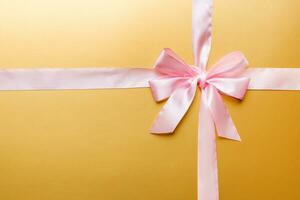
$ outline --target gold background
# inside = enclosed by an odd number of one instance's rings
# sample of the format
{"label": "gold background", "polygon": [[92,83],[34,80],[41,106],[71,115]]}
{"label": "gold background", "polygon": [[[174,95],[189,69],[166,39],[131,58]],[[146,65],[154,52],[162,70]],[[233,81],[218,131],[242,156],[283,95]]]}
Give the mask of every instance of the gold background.
{"label": "gold background", "polygon": [[[126,90],[40,91],[0,92],[0,199],[7,200],[158,200],[196,200],[196,167],[198,97],[187,115],[174,134],[170,136],[156,136],[148,133],[148,128],[163,104],[156,104],[153,100],[149,89],[130,89]],[[151,67],[163,47],[170,47],[192,64],[191,33],[191,0],[107,0],[0,0],[0,66],[12,68],[19,67],[145,66]],[[224,98],[232,116],[243,139],[241,143],[218,139],[217,143],[218,149],[221,200],[293,200],[300,199],[299,187],[300,171],[299,151],[300,135],[299,113],[300,91],[250,91],[243,102],[239,103],[229,98]],[[245,53],[253,67],[300,67],[300,25],[300,2],[296,0],[215,0],[213,35],[213,47],[210,65],[229,51],[240,50]]]}

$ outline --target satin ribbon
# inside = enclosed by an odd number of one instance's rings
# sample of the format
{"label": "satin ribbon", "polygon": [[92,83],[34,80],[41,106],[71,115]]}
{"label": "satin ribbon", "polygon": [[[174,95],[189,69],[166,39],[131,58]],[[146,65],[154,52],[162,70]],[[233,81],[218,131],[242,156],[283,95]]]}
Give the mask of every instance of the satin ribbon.
{"label": "satin ribbon", "polygon": [[173,132],[193,101],[197,87],[202,90],[201,94],[198,135],[198,200],[219,200],[217,162],[215,136],[215,127],[220,137],[236,140],[241,140],[231,118],[221,98],[222,94],[242,100],[247,89],[256,90],[300,90],[300,69],[288,68],[262,68],[246,69],[248,63],[243,54],[236,52],[229,54],[216,63],[211,70],[206,71],[207,64],[211,48],[211,38],[212,0],[193,0],[193,49],[195,65],[188,65],[170,49],[163,50],[153,69],[137,68],[68,68],[46,69],[0,69],[0,90],[49,90],[82,89],[125,88],[131,88],[150,87],[156,101],[168,99],[151,127],[151,132],[160,134]]}
{"label": "satin ribbon", "polygon": [[[108,68],[104,67],[86,67],[84,68],[28,68],[24,69],[20,68],[14,69],[4,68],[0,69],[0,90],[4,91],[11,90],[69,90],[92,89],[116,89],[139,88],[149,88],[149,81],[159,78],[161,76],[152,69],[144,68],[120,68],[112,67]],[[300,68],[249,68],[240,76],[247,77],[250,79],[248,90],[300,90]]]}
{"label": "satin ribbon", "polygon": [[22,69],[0,69],[0,90],[59,90],[94,89],[131,88],[135,88],[148,87],[148,81],[159,76],[152,69],[140,68],[102,68],[91,67],[87,68],[44,68]]}
{"label": "satin ribbon", "polygon": [[238,99],[242,100],[248,87],[250,79],[246,77],[239,76],[244,72],[248,65],[246,58],[239,52],[234,52],[226,56],[216,63],[212,69],[206,72],[201,68],[190,66],[182,60],[170,49],[164,49],[156,63],[154,69],[161,76],[157,79],[154,79],[149,82],[153,96],[156,101],[161,101],[168,98],[167,102],[162,109],[155,121],[151,129],[151,133],[169,133],[173,132],[189,108],[194,98],[197,86],[201,89],[206,103],[204,105],[208,107],[216,125],[219,135],[223,137],[236,140],[241,140],[220,96],[219,92]]}
{"label": "satin ribbon", "polygon": [[226,56],[216,63],[213,68],[206,72],[202,67],[190,66],[181,59],[170,49],[165,49],[161,54],[156,63],[154,68],[156,72],[160,74],[160,78],[152,80],[149,83],[155,100],[160,101],[168,98],[168,100],[160,112],[153,124],[151,130],[152,133],[169,133],[173,132],[189,108],[194,98],[197,86],[202,89],[201,108],[199,126],[199,138],[198,159],[199,163],[198,178],[198,191],[199,199],[217,199],[218,194],[217,190],[218,186],[216,154],[214,140],[214,133],[210,130],[214,130],[213,123],[218,131],[218,135],[222,137],[239,141],[240,137],[232,120],[222,100],[219,92],[238,99],[243,99],[244,95],[247,90],[250,78],[241,76],[246,69],[248,65],[246,58],[239,52],[234,52]]}
{"label": "satin ribbon", "polygon": [[234,52],[226,56],[216,63],[212,69],[207,72],[201,67],[190,66],[181,59],[170,49],[165,49],[161,54],[155,65],[155,71],[162,76],[158,79],[154,79],[149,82],[154,98],[157,102],[168,98],[168,99],[153,124],[151,130],[152,133],[169,133],[173,132],[189,108],[194,98],[197,86],[202,89],[201,107],[199,124],[198,157],[198,199],[207,200],[214,200],[218,199],[218,185],[217,164],[215,146],[214,124],[219,136],[230,139],[240,141],[240,137],[234,124],[222,100],[219,92],[224,94],[241,100],[247,90],[250,78],[240,76],[246,69],[248,65],[246,58],[239,52]]}

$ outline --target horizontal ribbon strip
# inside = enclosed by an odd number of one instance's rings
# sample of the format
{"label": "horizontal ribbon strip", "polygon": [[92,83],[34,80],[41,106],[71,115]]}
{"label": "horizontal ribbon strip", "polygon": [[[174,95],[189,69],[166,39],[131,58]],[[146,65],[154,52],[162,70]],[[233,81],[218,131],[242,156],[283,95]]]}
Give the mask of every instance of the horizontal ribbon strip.
{"label": "horizontal ribbon strip", "polygon": [[[0,90],[66,90],[89,89],[103,89],[126,88],[145,88],[150,87],[148,82],[161,76],[152,69],[144,68],[115,68],[88,67],[84,68],[39,68],[17,69],[0,69]],[[249,90],[300,90],[300,68],[249,68],[242,76],[250,78]]]}
{"label": "horizontal ribbon strip", "polygon": [[148,81],[157,77],[156,73],[152,69],[138,68],[98,68],[44,68],[22,69],[0,69],[0,90],[62,90],[71,89],[69,90],[78,89],[102,89],[107,88],[111,89],[116,88],[132,88],[149,87]]}
{"label": "horizontal ribbon strip", "polygon": [[245,72],[244,76],[250,78],[250,83],[248,87],[248,89],[253,90],[300,90],[300,68],[250,68]]}

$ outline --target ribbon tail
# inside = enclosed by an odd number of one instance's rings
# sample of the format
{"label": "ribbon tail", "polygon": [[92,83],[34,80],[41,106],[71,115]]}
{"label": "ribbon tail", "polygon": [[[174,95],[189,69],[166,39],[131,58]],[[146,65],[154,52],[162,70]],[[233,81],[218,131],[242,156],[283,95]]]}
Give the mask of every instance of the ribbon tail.
{"label": "ribbon tail", "polygon": [[223,101],[221,96],[217,90],[214,86],[207,86],[209,87],[205,88],[205,92],[207,96],[207,102],[211,112],[212,117],[216,127],[218,135],[225,138],[234,140],[241,141],[241,139],[239,135],[231,117]]}
{"label": "ribbon tail", "polygon": [[196,92],[197,84],[195,80],[191,85],[187,87],[185,86],[180,87],[174,91],[170,97],[169,98],[166,104],[165,104],[155,120],[150,130],[151,133],[155,133],[159,134],[166,133],[172,133],[175,129],[185,114],[188,110],[194,98],[195,92]]}
{"label": "ribbon tail", "polygon": [[199,116],[198,139],[198,200],[219,200],[218,181],[217,155],[216,151],[215,130],[213,118],[211,114],[207,100],[207,95],[205,90],[202,91],[200,110]]}

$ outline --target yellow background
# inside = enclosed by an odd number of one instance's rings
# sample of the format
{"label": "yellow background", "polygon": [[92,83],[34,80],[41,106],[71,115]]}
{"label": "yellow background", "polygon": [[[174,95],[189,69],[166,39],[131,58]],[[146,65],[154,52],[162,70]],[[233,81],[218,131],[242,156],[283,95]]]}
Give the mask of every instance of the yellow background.
{"label": "yellow background", "polygon": [[[0,92],[0,199],[7,200],[187,200],[196,200],[196,167],[198,97],[187,115],[174,134],[170,136],[156,136],[148,133],[148,128],[163,104],[155,104],[148,88],[121,90],[45,91],[36,91]],[[163,47],[170,47],[190,63],[192,63],[191,36],[191,0],[0,0],[0,66],[12,68],[19,67],[143,66],[151,67]],[[239,143],[221,139],[217,140],[218,151],[221,200],[293,200],[300,199],[299,186],[300,170],[300,125],[299,121],[300,105],[300,91],[250,91],[243,102],[239,103],[229,98],[224,98],[244,142]],[[253,67],[300,67],[300,2],[296,0],[215,0],[213,35],[213,47],[210,64],[228,52],[235,50],[243,50]]]}

